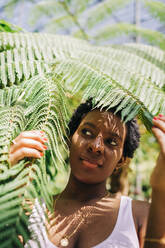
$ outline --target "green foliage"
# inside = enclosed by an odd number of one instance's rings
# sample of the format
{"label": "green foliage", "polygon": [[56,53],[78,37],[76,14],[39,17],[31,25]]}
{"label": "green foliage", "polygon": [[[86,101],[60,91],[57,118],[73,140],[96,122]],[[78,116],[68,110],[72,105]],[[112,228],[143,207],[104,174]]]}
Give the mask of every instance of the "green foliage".
{"label": "green foliage", "polygon": [[147,0],[143,0],[143,1],[151,14],[152,15],[165,25],[165,3],[158,1]]}
{"label": "green foliage", "polygon": [[31,210],[26,202],[30,200],[33,203],[33,199],[42,197],[46,203],[48,208],[51,209],[52,205],[52,193],[49,188],[49,184],[46,165],[47,163],[47,158],[46,153],[44,158],[36,160],[25,159],[15,166],[10,168],[10,164],[8,162],[8,152],[10,145],[12,139],[19,135],[19,133],[25,130],[31,130],[40,129],[45,131],[49,140],[48,146],[51,156],[52,163],[57,173],[64,172],[68,170],[65,166],[64,160],[59,149],[59,145],[61,144],[61,150],[66,150],[66,142],[64,139],[66,127],[66,120],[68,119],[65,105],[64,92],[58,81],[60,76],[54,75],[53,80],[50,75],[46,75],[43,77],[36,76],[25,82],[20,86],[12,86],[0,91],[1,106],[0,111],[1,122],[0,125],[0,140],[1,144],[0,149],[0,168],[1,172],[0,177],[0,187],[1,191],[0,198],[1,213],[0,218],[0,242],[3,243],[4,247],[22,247],[16,235],[22,235],[25,241],[28,239],[29,235],[27,228],[28,222],[27,212],[30,214]]}
{"label": "green foliage", "polygon": [[115,0],[117,1],[109,0],[105,0],[99,3],[96,3],[92,0],[81,1],[73,0],[68,1],[64,0],[63,1],[53,0],[55,1],[49,0],[51,1],[41,1],[35,5],[32,13],[31,22],[33,25],[40,18],[44,16],[48,16],[50,20],[45,26],[44,31],[48,32],[59,33],[66,33],[76,37],[81,38],[88,40],[92,40],[92,29],[96,27],[96,26],[104,21],[115,11],[126,5],[131,0]]}
{"label": "green foliage", "polygon": [[140,35],[145,41],[149,42],[149,44],[158,46],[160,48],[163,50],[165,50],[165,36],[164,34],[157,31],[155,31],[138,27],[132,24],[124,23],[118,23],[120,24],[115,24],[110,26],[106,26],[100,30],[94,38],[94,39],[98,45],[101,42],[106,42],[104,41],[112,39],[116,37],[120,37],[128,35]]}
{"label": "green foliage", "polygon": [[[119,9],[126,6],[130,1],[120,0],[115,1],[109,0],[105,0],[98,3],[93,4],[93,1],[79,1],[75,0],[67,1],[60,1],[41,1],[35,5],[33,13],[31,18],[33,24],[39,20],[37,19],[47,16],[49,21],[44,27],[44,31],[54,33],[65,33],[70,34],[75,37],[80,38],[91,41],[95,44],[102,44],[102,42],[108,41],[112,43],[112,39],[117,36],[135,36],[139,35],[146,41],[152,45],[156,45],[165,51],[165,38],[164,34],[160,32],[142,28],[135,26],[137,25],[126,23],[120,23],[109,25],[108,22],[108,18],[116,12]],[[153,1],[143,0],[142,2],[147,9],[152,13],[154,17],[158,18],[160,21],[164,22],[164,13],[165,5],[158,1]]]}
{"label": "green foliage", "polygon": [[[35,197],[42,197],[50,210],[52,206],[52,189],[57,194],[61,189],[61,185],[66,183],[69,172],[69,169],[64,161],[68,154],[66,134],[67,124],[71,113],[73,101],[75,107],[81,102],[92,96],[94,100],[94,106],[111,107],[120,104],[117,111],[121,110],[123,120],[128,121],[137,115],[149,130],[152,125],[152,116],[160,112],[165,115],[165,93],[163,89],[165,82],[165,68],[164,63],[165,53],[160,49],[145,45],[120,45],[105,47],[92,46],[85,41],[65,36],[29,33],[0,33],[0,67],[1,73],[0,78],[1,82],[0,99],[0,170],[0,203],[2,214],[0,218],[0,241],[4,247],[22,247],[17,237],[20,233],[26,241],[29,236],[27,228],[27,212],[31,212],[26,200],[34,201]],[[8,154],[11,142],[21,131],[40,129],[46,132],[48,139],[48,149],[42,159],[25,159],[12,168],[8,162]]]}
{"label": "green foliage", "polygon": [[[8,18],[10,18],[12,16],[16,6],[20,3],[24,3],[24,0],[7,0],[9,1],[5,1],[4,9],[7,14]],[[28,2],[35,2],[35,0],[28,0]]]}
{"label": "green foliage", "polygon": [[[148,43],[152,45],[155,45],[164,50],[165,50],[165,38],[164,34],[160,32],[142,28],[137,26],[133,24],[125,23],[119,22],[121,23],[113,24],[109,25],[108,19],[114,14],[118,15],[116,11],[124,7],[132,1],[128,0],[105,0],[96,3],[94,0],[86,0],[82,1],[74,0],[49,0],[47,1],[40,1],[36,4],[35,4],[30,16],[31,24],[33,25],[38,22],[44,18],[46,23],[43,28],[44,32],[49,32],[57,34],[69,34],[75,37],[84,39],[90,41],[95,44],[101,44],[105,42],[111,42],[112,44],[112,39],[116,37],[125,35],[126,36],[134,37],[139,36]],[[165,4],[159,1],[141,0],[142,4],[142,8],[147,8],[152,15],[163,23],[165,23],[165,19],[164,15],[165,9]],[[21,0],[10,0],[6,6],[7,8],[13,6],[19,2],[21,3]]]}
{"label": "green foliage", "polygon": [[0,32],[12,32],[10,33],[19,32],[23,30],[21,28],[17,26],[7,22],[3,20],[0,20]]}

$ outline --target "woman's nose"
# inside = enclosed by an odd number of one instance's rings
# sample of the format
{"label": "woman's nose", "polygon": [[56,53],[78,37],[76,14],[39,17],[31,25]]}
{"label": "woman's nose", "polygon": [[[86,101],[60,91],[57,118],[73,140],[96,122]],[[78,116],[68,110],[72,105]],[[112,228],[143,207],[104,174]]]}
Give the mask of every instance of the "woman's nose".
{"label": "woman's nose", "polygon": [[104,146],[103,139],[101,136],[97,136],[97,137],[89,142],[88,147],[88,151],[95,153],[99,154],[97,155],[103,154],[104,150]]}

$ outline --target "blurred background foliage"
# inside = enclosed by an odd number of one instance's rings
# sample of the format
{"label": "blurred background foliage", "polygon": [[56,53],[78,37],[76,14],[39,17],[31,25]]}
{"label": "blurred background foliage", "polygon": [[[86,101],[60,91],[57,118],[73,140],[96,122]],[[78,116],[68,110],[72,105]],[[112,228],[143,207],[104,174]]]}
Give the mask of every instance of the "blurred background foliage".
{"label": "blurred background foliage", "polygon": [[4,20],[0,20],[0,32],[12,32],[10,33],[19,32],[23,30],[19,27],[10,23],[9,23]]}
{"label": "blurred background foliage", "polygon": [[100,45],[107,44],[129,42],[146,42],[158,46],[163,49],[165,49],[165,19],[164,15],[165,11],[165,0],[153,1],[155,0],[82,0],[35,0],[31,0],[27,1],[23,0],[1,0],[0,7],[0,11],[2,18],[15,24],[29,31],[57,33],[60,34],[67,34],[88,40],[92,43]]}
{"label": "blurred background foliage", "polygon": [[[93,44],[101,45],[120,44],[128,42],[145,43],[151,44],[165,50],[165,0],[160,1],[144,0],[47,0],[43,1],[39,0],[1,0],[0,7],[0,12],[2,20],[0,20],[0,32],[18,32],[22,31],[39,32],[46,32],[58,34],[65,34],[80,38],[87,40]],[[159,148],[153,135],[147,132],[143,125],[139,120],[140,131],[142,136],[140,146],[130,164],[130,168],[124,177],[129,185],[129,193],[133,198],[149,199],[151,191],[149,184],[150,173],[155,163],[158,153]],[[53,171],[50,165],[50,186],[53,190],[62,187],[65,181],[64,177],[59,174],[59,178],[54,185],[53,178]],[[79,96],[70,99],[73,111],[79,100]]]}

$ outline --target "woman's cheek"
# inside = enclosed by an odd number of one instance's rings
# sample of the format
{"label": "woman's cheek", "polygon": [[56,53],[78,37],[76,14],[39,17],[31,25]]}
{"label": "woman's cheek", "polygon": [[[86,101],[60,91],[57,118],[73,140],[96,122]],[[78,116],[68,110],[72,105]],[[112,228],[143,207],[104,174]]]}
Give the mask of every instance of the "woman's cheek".
{"label": "woman's cheek", "polygon": [[82,137],[79,137],[77,136],[73,138],[73,142],[72,143],[74,147],[74,149],[78,151],[82,151],[83,147],[85,149],[87,142],[86,140],[81,138]]}

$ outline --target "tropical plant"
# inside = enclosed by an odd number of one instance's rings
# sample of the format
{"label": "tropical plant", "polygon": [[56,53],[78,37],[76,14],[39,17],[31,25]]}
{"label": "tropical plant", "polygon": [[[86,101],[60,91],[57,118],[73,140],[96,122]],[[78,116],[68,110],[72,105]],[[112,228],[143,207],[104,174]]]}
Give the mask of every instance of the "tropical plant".
{"label": "tropical plant", "polygon": [[11,33],[16,32],[24,31],[19,27],[17,26],[7,22],[3,20],[0,20],[0,32],[13,32]]}
{"label": "tropical plant", "polygon": [[98,2],[91,0],[82,1],[72,0],[69,1],[65,0],[60,1],[57,0],[53,1],[41,1],[37,3],[34,7],[31,18],[31,22],[34,23],[40,18],[44,15],[49,17],[49,22],[44,26],[44,31],[47,31],[55,33],[60,32],[66,32],[76,37],[82,38],[87,40],[91,40],[92,38],[91,32],[93,28],[94,28],[101,23],[107,19],[115,11],[128,4],[131,0],[122,1],[124,0],[111,1],[113,0],[105,0]]}
{"label": "tropical plant", "polygon": [[117,38],[129,35],[134,35],[135,37],[139,35],[143,40],[151,45],[157,46],[163,50],[165,50],[165,36],[164,34],[157,31],[152,30],[141,27],[139,27],[133,24],[125,23],[117,23],[119,24],[114,24],[110,26],[107,26],[101,29],[99,33],[94,36],[95,42],[95,44],[99,44],[101,43],[112,39],[112,40],[117,37]]}
{"label": "tropical plant", "polygon": [[165,10],[165,3],[159,1],[147,0],[143,0],[144,3],[148,10],[151,14],[152,15],[160,21],[165,27],[165,14],[164,16]]}
{"label": "tropical plant", "polygon": [[[51,0],[47,1],[41,0],[36,3],[31,0],[33,8],[30,14],[30,18],[32,26],[39,22],[40,24],[40,31],[48,32],[58,34],[68,34],[78,38],[81,38],[89,41],[94,44],[102,44],[113,43],[113,39],[117,37],[134,37],[139,36],[151,45],[156,45],[165,51],[165,35],[159,31],[155,31],[141,27],[139,27],[133,24],[122,22],[118,16],[119,14],[118,10],[125,7],[132,2],[129,0],[104,0],[100,1],[90,0],[81,1],[73,0]],[[159,1],[147,0],[141,0],[142,6],[149,10],[152,15],[163,23],[164,23],[164,14],[165,4]],[[11,9],[14,5],[19,3],[21,4],[22,0],[9,0],[7,4],[3,6],[6,9]],[[111,16],[115,20],[116,24],[109,23]],[[35,25],[35,31],[37,30],[37,26]]]}
{"label": "tropical plant", "polygon": [[[43,30],[47,32],[69,34],[75,37],[81,38],[89,41],[95,44],[101,44],[105,42],[111,42],[113,38],[117,37],[133,35],[134,36],[139,35],[146,41],[150,44],[154,44],[164,50],[165,50],[165,36],[163,33],[139,27],[133,24],[125,23],[117,21],[117,23],[113,24],[109,24],[109,18],[117,13],[117,9],[118,10],[127,5],[131,1],[120,0],[116,1],[108,0],[104,0],[100,2],[86,1],[79,2],[76,0],[66,1],[68,0],[57,1],[59,0],[53,1],[40,1],[34,6],[34,10],[32,11],[31,20],[33,24],[37,22],[41,17],[47,17],[47,22],[45,26],[44,24]],[[152,1],[142,0],[142,4],[150,11],[153,16],[157,18],[163,22],[164,18],[164,14],[165,4],[161,2],[157,1]]]}
{"label": "tropical plant", "polygon": [[[25,241],[29,238],[27,214],[31,212],[28,201],[34,202],[34,199],[42,197],[50,211],[52,206],[52,193],[49,187],[51,172],[48,167],[54,168],[53,180],[56,186],[56,194],[61,190],[61,175],[65,175],[66,181],[69,169],[65,161],[68,152],[67,145],[67,123],[72,111],[71,101],[74,100],[76,105],[92,96],[94,106],[111,107],[119,104],[117,111],[122,110],[122,117],[125,122],[138,115],[149,131],[152,125],[152,116],[160,113],[165,114],[165,94],[164,90],[165,80],[165,66],[164,61],[165,53],[157,48],[145,45],[120,45],[105,47],[92,46],[85,41],[65,36],[31,33],[0,33],[0,88],[0,145],[0,243],[2,248],[9,247],[23,247],[18,238],[20,234]],[[48,138],[48,150],[42,159],[24,159],[12,168],[8,161],[8,154],[11,142],[21,131],[39,129],[45,131]]]}

